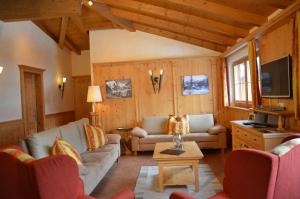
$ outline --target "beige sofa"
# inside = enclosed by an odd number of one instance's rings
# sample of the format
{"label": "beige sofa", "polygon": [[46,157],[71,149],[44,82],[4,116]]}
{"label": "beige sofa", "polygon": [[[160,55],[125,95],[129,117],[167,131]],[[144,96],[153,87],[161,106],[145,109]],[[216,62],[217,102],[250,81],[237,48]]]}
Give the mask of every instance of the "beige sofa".
{"label": "beige sofa", "polygon": [[89,152],[87,148],[85,132],[84,131],[84,124],[88,124],[89,120],[86,118],[55,128],[51,129],[31,135],[25,140],[21,140],[20,145],[30,154],[35,158],[39,159],[50,155],[49,150],[52,146],[54,142],[57,137],[61,138],[71,144],[80,154],[84,166],[79,166],[79,172],[84,184],[85,193],[90,194],[96,186],[106,174],[118,159],[120,155],[120,135],[106,134],[108,138],[108,143],[99,149],[95,151]]}
{"label": "beige sofa", "polygon": [[[189,119],[190,133],[183,136],[183,141],[196,141],[200,148],[205,148],[222,149],[222,152],[226,147],[226,128],[220,125],[214,125],[214,119],[212,114],[203,114],[201,115],[189,115]],[[153,151],[156,143],[159,142],[173,142],[173,136],[168,134],[167,126],[168,122],[168,116],[151,116],[149,117],[144,117],[142,124],[141,129],[137,128],[133,129],[132,136],[132,149],[135,153],[139,151]]]}

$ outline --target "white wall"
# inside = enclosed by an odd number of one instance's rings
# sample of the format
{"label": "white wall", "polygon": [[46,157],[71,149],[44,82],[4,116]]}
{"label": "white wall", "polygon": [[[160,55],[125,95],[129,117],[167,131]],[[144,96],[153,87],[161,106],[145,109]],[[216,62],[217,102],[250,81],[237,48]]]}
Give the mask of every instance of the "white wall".
{"label": "white wall", "polygon": [[86,51],[81,51],[81,55],[75,54],[77,53],[72,52],[72,75],[75,76],[85,75],[89,75],[91,74],[90,67],[90,51],[88,50],[84,50]]}
{"label": "white wall", "polygon": [[130,61],[139,60],[156,59],[167,58],[182,57],[205,56],[216,56],[220,55],[220,53],[210,50],[193,45],[162,37],[155,35],[142,32],[139,31],[135,32],[131,32],[124,30],[115,29],[113,30],[104,30],[90,31],[90,51],[91,63],[115,62],[120,61]]}
{"label": "white wall", "polygon": [[[62,112],[72,110],[74,109],[73,98],[73,88],[71,75],[72,71],[71,58],[71,54],[69,50],[61,50],[54,41],[31,22],[20,22],[4,23],[0,22],[0,42],[1,46],[0,51],[0,65],[4,66],[3,72],[0,76],[0,121],[5,121],[14,120],[22,118],[20,88],[20,78],[18,65],[21,64],[46,69],[44,73],[45,106],[46,114]],[[62,76],[67,76],[67,85],[66,83],[64,98],[61,98],[58,88],[58,83]]]}

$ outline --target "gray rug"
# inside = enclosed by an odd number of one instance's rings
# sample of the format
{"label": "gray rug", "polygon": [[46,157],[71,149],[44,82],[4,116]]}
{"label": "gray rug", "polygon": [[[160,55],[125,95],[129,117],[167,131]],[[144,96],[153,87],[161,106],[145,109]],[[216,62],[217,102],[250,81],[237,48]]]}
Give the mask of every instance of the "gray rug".
{"label": "gray rug", "polygon": [[185,192],[193,196],[198,199],[205,199],[221,191],[222,190],[222,186],[210,168],[208,164],[199,164],[199,179],[200,183],[199,192],[194,192],[194,185],[180,186],[167,186],[162,193],[158,192],[158,167],[154,166],[144,166],[141,168],[139,176],[136,185],[135,189],[136,199],[168,199],[171,193],[177,191]]}

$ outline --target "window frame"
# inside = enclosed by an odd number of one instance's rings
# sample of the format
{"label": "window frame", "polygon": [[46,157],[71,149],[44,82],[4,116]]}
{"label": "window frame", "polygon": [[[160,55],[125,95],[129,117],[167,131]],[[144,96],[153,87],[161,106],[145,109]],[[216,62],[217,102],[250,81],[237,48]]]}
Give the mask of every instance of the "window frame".
{"label": "window frame", "polygon": [[[252,104],[252,100],[250,101],[249,102],[248,84],[248,69],[250,72],[250,84],[252,84],[251,79],[251,73],[250,62],[248,66],[247,63],[248,62],[249,62],[248,56],[246,56],[232,63],[232,76],[231,74],[232,82],[232,94],[233,104],[234,106],[246,108],[250,108]],[[245,94],[246,99],[245,101],[241,100],[236,100],[235,85],[236,85],[235,80],[234,67],[243,63],[245,67]],[[252,97],[252,93],[250,93],[251,95]],[[248,68],[249,66],[249,70]]]}

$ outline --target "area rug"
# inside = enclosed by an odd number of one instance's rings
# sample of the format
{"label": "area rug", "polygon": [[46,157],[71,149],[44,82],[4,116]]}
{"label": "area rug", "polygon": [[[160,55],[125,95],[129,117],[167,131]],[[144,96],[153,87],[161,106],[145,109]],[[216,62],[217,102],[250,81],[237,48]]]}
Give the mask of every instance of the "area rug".
{"label": "area rug", "polygon": [[177,191],[185,192],[193,196],[198,199],[206,199],[211,196],[221,191],[222,190],[222,186],[210,168],[208,164],[199,164],[199,182],[200,180],[199,192],[194,192],[194,185],[180,186],[167,186],[162,193],[158,192],[158,166],[144,166],[141,168],[139,176],[136,184],[135,191],[136,199],[168,199],[171,193]]}

